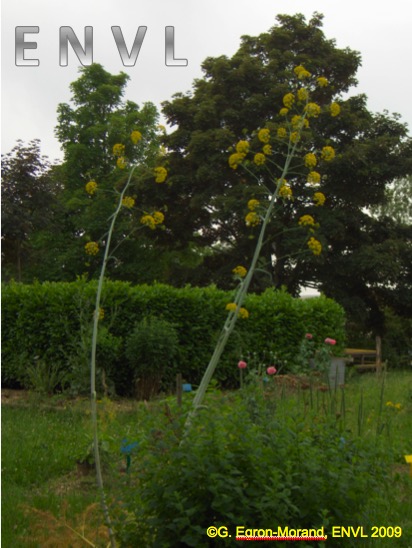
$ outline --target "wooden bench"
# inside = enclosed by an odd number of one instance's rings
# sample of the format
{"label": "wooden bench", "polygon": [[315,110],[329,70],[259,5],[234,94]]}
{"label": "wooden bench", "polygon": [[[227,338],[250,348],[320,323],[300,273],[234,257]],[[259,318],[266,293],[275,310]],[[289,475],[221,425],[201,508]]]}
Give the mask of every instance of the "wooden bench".
{"label": "wooden bench", "polygon": [[381,356],[381,341],[380,337],[376,337],[376,349],[370,349],[346,348],[345,353],[353,359],[353,367],[360,372],[372,371],[374,370],[379,373],[386,369],[386,362],[383,362]]}

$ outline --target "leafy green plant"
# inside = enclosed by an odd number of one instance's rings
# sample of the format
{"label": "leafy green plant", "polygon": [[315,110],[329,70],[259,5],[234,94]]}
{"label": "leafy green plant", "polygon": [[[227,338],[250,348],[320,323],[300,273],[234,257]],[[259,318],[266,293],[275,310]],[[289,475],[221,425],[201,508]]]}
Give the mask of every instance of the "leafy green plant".
{"label": "leafy green plant", "polygon": [[136,324],[127,341],[125,354],[132,369],[136,385],[137,395],[139,399],[148,399],[152,396],[159,390],[161,379],[168,367],[172,367],[174,359],[177,355],[179,342],[176,330],[172,324],[166,320],[152,316],[145,318]]}
{"label": "leafy green plant", "polygon": [[61,366],[57,364],[51,364],[40,358],[36,357],[33,364],[28,366],[26,370],[27,382],[28,387],[38,393],[52,395],[59,387],[62,391],[68,383],[69,379],[67,371],[62,370]]}
{"label": "leafy green plant", "polygon": [[[227,527],[232,537],[238,524],[258,523],[263,529],[274,523],[286,523],[291,527],[322,527],[327,514],[329,525],[348,523],[367,526],[373,518],[364,511],[375,491],[380,491],[387,480],[386,456],[372,445],[348,434],[344,436],[336,429],[333,416],[325,417],[320,421],[311,423],[302,419],[294,406],[274,414],[269,411],[268,404],[257,387],[246,396],[213,397],[213,405],[208,408],[207,415],[202,411],[196,415],[182,443],[179,439],[182,425],[179,416],[172,417],[169,422],[157,420],[157,427],[147,439],[139,468],[131,478],[133,488],[123,494],[127,515],[118,527],[118,536],[122,545],[132,546],[142,542],[148,546],[167,548],[182,546],[209,547],[206,531],[210,525]],[[222,538],[218,542],[223,546],[231,546],[234,539]]]}

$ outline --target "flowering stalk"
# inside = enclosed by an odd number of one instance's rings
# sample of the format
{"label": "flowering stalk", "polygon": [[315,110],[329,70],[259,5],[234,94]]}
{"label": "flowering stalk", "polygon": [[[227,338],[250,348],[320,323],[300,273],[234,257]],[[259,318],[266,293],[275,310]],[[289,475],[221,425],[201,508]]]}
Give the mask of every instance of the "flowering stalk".
{"label": "flowering stalk", "polygon": [[[266,231],[278,198],[287,199],[292,199],[292,191],[286,180],[286,175],[291,172],[290,167],[304,129],[309,127],[309,118],[317,118],[321,112],[321,107],[317,104],[309,101],[309,94],[307,89],[303,87],[297,90],[296,96],[290,92],[283,97],[284,106],[278,114],[287,117],[289,112],[293,109],[295,104],[304,106],[300,114],[293,117],[288,125],[289,131],[286,156],[283,168],[271,161],[275,167],[280,169],[281,175],[277,180],[275,190],[270,196],[270,200],[263,218],[255,211],[259,204],[258,200],[253,199],[248,202],[249,212],[245,219],[247,226],[257,226],[262,221],[261,228],[251,263],[246,275],[238,287],[234,301],[228,305],[229,313],[219,337],[214,351],[195,396],[192,410],[188,416],[186,423],[186,432],[190,425],[193,416],[203,401],[208,386],[231,333],[234,329],[238,316],[247,317],[249,313],[241,307],[245,299],[257,265],[263,245]],[[266,162],[266,157],[272,156],[272,148],[270,144],[270,130],[266,128],[261,128],[256,136],[263,145],[262,152],[257,152],[254,156],[254,163],[258,166],[263,166]],[[314,152],[308,152],[304,158],[304,166],[310,170],[306,182],[311,185],[317,185],[321,183],[321,175],[314,170],[318,160]],[[229,164],[234,170],[241,164],[249,152],[249,142],[241,139],[236,146],[236,152],[229,157]],[[303,215],[300,219],[298,224],[302,227],[308,227],[311,233],[319,226],[311,215]],[[321,254],[322,246],[312,235],[306,243],[315,256]],[[330,146],[324,146],[321,152],[321,159],[326,162],[333,160],[336,151]],[[309,79],[311,75],[301,64],[293,70],[299,81]],[[318,192],[313,195],[313,205],[320,206],[326,201],[323,193]],[[277,136],[281,142],[288,134],[286,127],[278,127]],[[337,103],[332,103],[329,110],[332,116],[339,116],[340,108]],[[317,86],[324,87],[328,85],[328,80],[320,76],[317,80]],[[261,185],[265,186],[262,181],[257,180]]]}
{"label": "flowering stalk", "polygon": [[[189,414],[185,425],[186,431],[190,426],[191,422],[194,415],[203,401],[209,384],[232,331],[234,330],[238,316],[239,311],[245,299],[254,274],[264,241],[265,234],[267,226],[270,220],[275,203],[279,195],[279,191],[289,170],[290,164],[295,153],[297,145],[297,140],[289,149],[281,175],[266,211],[261,228],[251,264],[245,278],[238,288],[234,301],[236,308],[229,313],[221,332],[214,351],[195,396],[192,410]],[[303,128],[303,120],[300,127]]]}
{"label": "flowering stalk", "polygon": [[125,193],[130,183],[133,172],[137,166],[134,166],[130,172],[128,180],[120,194],[117,207],[113,215],[108,233],[106,246],[97,288],[93,324],[91,358],[91,379],[90,383],[91,387],[91,413],[93,433],[93,437],[94,455],[98,488],[100,492],[102,508],[109,531],[111,548],[115,548],[116,545],[110,517],[105,495],[104,489],[98,440],[97,405],[96,382],[96,357],[98,328],[100,304],[103,285],[106,268],[109,258],[110,245],[117,217],[123,205],[123,201]]}

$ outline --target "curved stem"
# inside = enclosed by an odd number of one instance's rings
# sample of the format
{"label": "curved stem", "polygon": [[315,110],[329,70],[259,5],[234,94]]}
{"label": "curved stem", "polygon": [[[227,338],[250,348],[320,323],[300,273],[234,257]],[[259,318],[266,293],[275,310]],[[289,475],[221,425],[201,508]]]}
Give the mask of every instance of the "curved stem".
{"label": "curved stem", "polygon": [[115,548],[116,544],[113,530],[105,495],[102,475],[100,454],[98,442],[97,405],[96,382],[96,357],[99,315],[100,304],[103,285],[106,268],[109,258],[110,246],[116,220],[122,206],[122,200],[131,180],[131,177],[136,166],[134,166],[130,172],[128,180],[119,197],[119,201],[116,209],[114,213],[111,217],[111,221],[100,274],[98,282],[95,305],[93,324],[90,373],[91,377],[90,383],[91,389],[91,413],[93,433],[93,441],[97,483],[101,499],[101,503],[107,526],[109,530],[111,548]]}
{"label": "curved stem", "polygon": [[213,353],[200,384],[193,401],[192,409],[187,418],[185,426],[186,433],[190,427],[193,418],[199,407],[203,402],[206,392],[208,386],[223,352],[230,335],[235,327],[239,310],[244,301],[255,271],[262,247],[267,226],[269,222],[283,180],[288,172],[290,164],[296,149],[296,142],[289,148],[290,152],[286,158],[282,173],[277,183],[276,188],[272,196],[268,207],[265,214],[252,260],[247,274],[243,282],[238,289],[234,301],[237,306],[236,310],[229,313],[219,337]]}

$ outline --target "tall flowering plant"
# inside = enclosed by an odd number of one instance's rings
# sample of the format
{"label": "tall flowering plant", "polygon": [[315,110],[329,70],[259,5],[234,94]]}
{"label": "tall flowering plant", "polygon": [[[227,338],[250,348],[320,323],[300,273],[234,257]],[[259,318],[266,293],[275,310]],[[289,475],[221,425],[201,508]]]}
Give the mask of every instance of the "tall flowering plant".
{"label": "tall flowering plant", "polygon": [[[135,207],[136,199],[129,194],[133,174],[138,165],[130,166],[130,171],[126,182],[121,190],[114,190],[117,200],[117,204],[111,217],[109,229],[104,242],[102,261],[96,295],[92,334],[90,372],[91,413],[93,432],[93,447],[96,470],[97,484],[100,492],[102,506],[109,532],[111,547],[116,547],[108,508],[105,497],[101,467],[97,415],[96,370],[96,357],[99,322],[104,320],[104,311],[101,307],[101,298],[106,268],[113,252],[112,248],[112,239],[116,222],[120,214]],[[165,215],[160,211],[141,211],[140,224],[142,228],[147,227],[152,230],[162,225]],[[112,153],[118,169],[123,170],[128,167],[124,144],[118,143],[113,146]],[[162,165],[153,169],[149,175],[157,183],[164,183],[167,177],[167,171]],[[89,240],[85,245],[85,253],[89,255],[98,256],[101,251],[103,243]],[[95,180],[87,182],[85,190],[92,198],[99,190],[99,185]],[[142,138],[142,134],[138,130],[134,130],[130,136],[132,143],[136,146]]]}
{"label": "tall flowering plant", "polygon": [[[233,301],[226,306],[228,313],[214,351],[200,384],[193,402],[193,409],[188,418],[187,427],[190,423],[192,415],[202,403],[208,386],[230,335],[234,328],[238,318],[247,320],[249,312],[243,305],[261,253],[269,223],[275,214],[277,205],[286,204],[299,198],[303,211],[306,204],[317,207],[322,207],[326,200],[325,194],[321,191],[322,177],[322,166],[334,160],[336,152],[330,142],[319,148],[314,147],[310,124],[312,120],[325,115],[334,117],[340,115],[340,105],[334,101],[326,107],[322,107],[311,99],[311,95],[328,86],[328,80],[322,75],[312,75],[304,66],[300,65],[294,68],[291,82],[292,90],[283,96],[281,108],[265,126],[256,130],[252,135],[237,142],[228,159],[229,165],[233,170],[242,169],[254,180],[259,191],[259,195],[251,196],[246,205],[247,211],[245,218],[246,226],[259,229],[256,245],[251,262],[248,268],[243,265],[236,266],[233,271],[238,283]],[[305,212],[296,219],[296,229],[305,231],[306,253],[313,253],[316,257],[322,253],[322,244],[317,234],[319,224],[313,215]]]}

